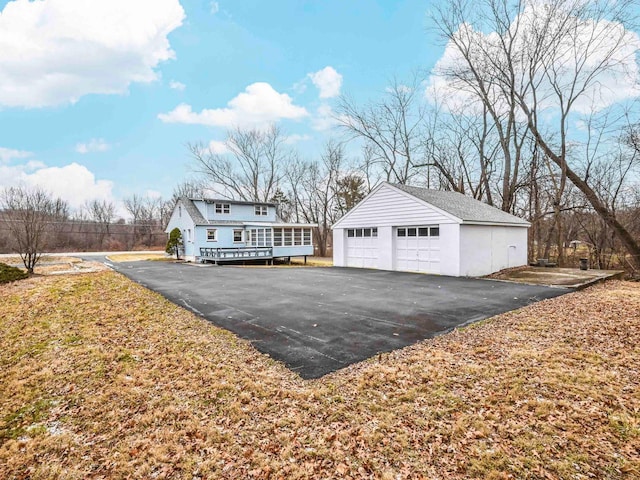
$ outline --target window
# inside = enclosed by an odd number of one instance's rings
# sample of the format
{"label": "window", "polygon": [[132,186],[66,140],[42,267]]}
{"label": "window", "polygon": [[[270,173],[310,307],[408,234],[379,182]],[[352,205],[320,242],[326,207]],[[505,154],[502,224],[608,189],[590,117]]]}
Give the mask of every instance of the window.
{"label": "window", "polygon": [[311,246],[312,244],[312,233],[310,228],[307,228],[303,229],[303,245],[307,246]]}
{"label": "window", "polygon": [[361,237],[367,237],[365,238],[374,237],[378,237],[378,232],[377,227],[373,227],[371,228],[367,228],[347,229],[347,235],[349,238],[356,237],[360,238]]}
{"label": "window", "polygon": [[215,213],[218,214],[229,214],[230,212],[230,204],[224,203],[216,203],[215,206]]}
{"label": "window", "polygon": [[283,229],[281,228],[275,228],[274,231],[274,246],[282,246],[283,244],[283,233],[282,235]]}
{"label": "window", "polygon": [[422,228],[418,228],[418,236],[421,237],[425,237],[429,236],[429,228],[425,227],[420,227]]}
{"label": "window", "polygon": [[407,236],[411,237],[415,237],[417,233],[417,229],[415,228],[408,228],[407,231]]}
{"label": "window", "polygon": [[400,237],[406,237],[406,229],[404,228],[398,228],[397,231],[397,236]]}
{"label": "window", "polygon": [[288,228],[284,229],[284,246],[292,246],[292,229]]}
{"label": "window", "polygon": [[242,243],[243,241],[243,232],[245,232],[241,229],[234,229],[233,232],[233,239],[234,243]]}
{"label": "window", "polygon": [[247,235],[248,235],[246,243],[252,246],[263,247],[272,245],[272,234],[270,228],[255,228],[247,231]]}
{"label": "window", "polygon": [[268,213],[268,207],[265,205],[255,205],[255,215],[262,216],[266,216]]}
{"label": "window", "polygon": [[[207,241],[208,241],[212,242],[217,241],[217,229],[207,229],[206,233],[207,235]],[[189,238],[190,236],[190,229],[189,231]]]}
{"label": "window", "polygon": [[179,206],[178,210],[179,214],[179,218],[183,217],[182,216],[182,206]]}
{"label": "window", "polygon": [[431,227],[430,230],[430,236],[433,237],[439,237],[439,227]]}
{"label": "window", "polygon": [[295,228],[294,231],[294,245],[297,246],[301,246],[302,244],[302,229],[300,228]]}

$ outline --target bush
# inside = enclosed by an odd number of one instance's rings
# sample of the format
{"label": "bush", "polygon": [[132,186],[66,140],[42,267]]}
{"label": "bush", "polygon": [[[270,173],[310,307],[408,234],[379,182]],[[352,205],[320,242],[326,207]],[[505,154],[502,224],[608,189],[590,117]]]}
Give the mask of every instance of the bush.
{"label": "bush", "polygon": [[7,283],[27,278],[29,276],[28,273],[18,268],[14,267],[1,263],[0,264],[0,284]]}

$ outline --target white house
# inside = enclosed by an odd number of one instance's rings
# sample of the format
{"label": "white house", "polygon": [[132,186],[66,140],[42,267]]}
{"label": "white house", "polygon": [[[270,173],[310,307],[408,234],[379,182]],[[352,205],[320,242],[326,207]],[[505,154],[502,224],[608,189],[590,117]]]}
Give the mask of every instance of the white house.
{"label": "white house", "polygon": [[527,230],[530,224],[522,219],[457,192],[440,191],[383,182],[333,226],[333,256],[334,266],[341,266],[430,273],[454,276],[483,276],[503,269],[527,264]]}
{"label": "white house", "polygon": [[276,213],[276,205],[272,203],[238,201],[222,199],[192,199],[183,197],[177,201],[165,231],[169,234],[176,226],[182,233],[185,259],[191,261],[209,262],[238,261],[253,259],[261,259],[268,260],[280,257],[312,256],[314,251],[312,233],[313,224],[286,223],[279,220]]}

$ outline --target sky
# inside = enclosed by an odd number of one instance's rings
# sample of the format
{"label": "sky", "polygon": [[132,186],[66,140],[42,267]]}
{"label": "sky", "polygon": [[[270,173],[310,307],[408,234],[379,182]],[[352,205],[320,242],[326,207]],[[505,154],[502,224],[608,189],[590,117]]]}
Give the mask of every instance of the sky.
{"label": "sky", "polygon": [[361,103],[379,97],[393,78],[405,79],[417,70],[429,71],[443,54],[444,46],[428,27],[428,0],[275,0],[135,0],[0,0],[0,187],[14,185],[38,185],[63,198],[75,208],[92,199],[117,201],[133,194],[169,197],[177,184],[193,174],[186,144],[200,141],[219,149],[229,127],[258,127],[276,122],[288,137],[288,142],[309,157],[318,153],[323,142],[336,133],[331,116],[339,95],[348,94]]}
{"label": "sky", "polygon": [[[64,199],[75,209],[92,199],[114,201],[122,214],[122,199],[134,194],[169,198],[177,184],[195,175],[187,144],[200,142],[223,154],[226,132],[236,127],[259,128],[278,124],[290,145],[307,158],[317,157],[328,138],[341,138],[333,117],[339,95],[347,95],[360,104],[380,98],[394,78],[401,83],[417,72],[424,74],[424,98],[446,98],[450,108],[468,111],[476,100],[433,72],[446,71],[460,61],[459,54],[436,35],[429,22],[429,0],[115,0],[0,0],[0,186],[39,186]],[[617,67],[598,78],[575,105],[577,113],[602,110],[626,100],[640,99],[640,35],[626,30]],[[585,66],[597,65],[613,41],[603,38]],[[468,30],[481,41],[490,43],[498,40],[494,31]],[[524,22],[535,23],[537,0],[533,0],[523,11]],[[553,122],[559,116],[553,104],[539,106]],[[571,65],[571,59],[558,57],[559,66]],[[580,118],[572,118],[572,129],[579,130]],[[347,148],[347,155],[357,155],[357,148]],[[604,20],[597,23],[597,30],[609,24]],[[591,39],[590,27],[580,34]],[[466,32],[469,24],[463,24],[458,32]]]}

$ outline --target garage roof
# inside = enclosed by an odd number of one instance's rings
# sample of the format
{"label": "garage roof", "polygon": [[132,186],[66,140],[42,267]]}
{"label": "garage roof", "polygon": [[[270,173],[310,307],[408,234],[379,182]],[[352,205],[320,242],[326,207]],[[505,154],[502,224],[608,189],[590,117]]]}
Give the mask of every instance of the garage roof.
{"label": "garage roof", "polygon": [[529,222],[473,198],[457,192],[436,190],[429,189],[398,184],[388,184],[458,218],[465,223],[502,224],[519,224],[525,226],[529,225]]}

